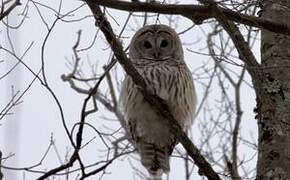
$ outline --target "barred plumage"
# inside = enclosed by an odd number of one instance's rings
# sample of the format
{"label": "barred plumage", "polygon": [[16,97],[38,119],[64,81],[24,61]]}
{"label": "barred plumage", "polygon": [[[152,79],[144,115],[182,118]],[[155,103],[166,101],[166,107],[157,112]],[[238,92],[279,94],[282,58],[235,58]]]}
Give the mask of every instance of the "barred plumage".
{"label": "barred plumage", "polygon": [[[194,118],[196,99],[195,90],[191,74],[183,59],[183,53],[181,43],[175,31],[169,27],[164,25],[152,25],[144,27],[136,33],[131,42],[130,51],[129,55],[138,72],[142,75],[148,85],[149,89],[155,94],[166,101],[174,117],[185,130],[189,128]],[[174,148],[178,142],[174,136],[170,132],[163,123],[161,115],[156,113],[146,101],[132,80],[128,75],[123,82],[120,98],[121,106],[124,113],[132,138],[141,157],[141,161],[148,171],[155,179],[159,179],[163,173],[167,173],[170,169],[169,164],[169,158]]]}

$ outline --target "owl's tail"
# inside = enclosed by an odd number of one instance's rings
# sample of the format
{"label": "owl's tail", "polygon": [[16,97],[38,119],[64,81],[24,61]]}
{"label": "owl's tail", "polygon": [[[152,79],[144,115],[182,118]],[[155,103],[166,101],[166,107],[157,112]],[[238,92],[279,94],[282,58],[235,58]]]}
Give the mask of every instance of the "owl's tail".
{"label": "owl's tail", "polygon": [[157,147],[156,145],[149,143],[145,143],[144,141],[140,147],[139,145],[139,152],[141,156],[141,162],[146,168],[154,180],[161,180],[161,175],[162,177],[163,173],[168,173],[170,170],[169,161],[169,157],[171,154],[173,150],[173,149],[163,148]]}

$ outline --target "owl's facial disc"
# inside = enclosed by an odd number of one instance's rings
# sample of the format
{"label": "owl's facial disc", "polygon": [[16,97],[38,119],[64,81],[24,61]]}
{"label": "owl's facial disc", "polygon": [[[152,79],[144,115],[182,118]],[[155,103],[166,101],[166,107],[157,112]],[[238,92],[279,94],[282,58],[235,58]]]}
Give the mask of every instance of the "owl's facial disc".
{"label": "owl's facial disc", "polygon": [[141,32],[137,48],[141,57],[139,58],[155,61],[164,61],[169,59],[174,56],[173,45],[173,41],[171,36],[168,32],[160,31],[155,32],[149,31],[143,33],[142,34]]}

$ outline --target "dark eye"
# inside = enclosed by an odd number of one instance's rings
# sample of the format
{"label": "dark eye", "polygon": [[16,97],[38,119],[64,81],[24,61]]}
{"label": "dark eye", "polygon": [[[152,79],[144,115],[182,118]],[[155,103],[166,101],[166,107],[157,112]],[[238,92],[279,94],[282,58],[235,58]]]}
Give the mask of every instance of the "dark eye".
{"label": "dark eye", "polygon": [[168,46],[168,41],[164,40],[162,40],[160,46],[162,48],[164,48]]}
{"label": "dark eye", "polygon": [[145,41],[144,43],[144,47],[147,49],[153,48],[152,47],[152,46],[150,42],[149,41]]}

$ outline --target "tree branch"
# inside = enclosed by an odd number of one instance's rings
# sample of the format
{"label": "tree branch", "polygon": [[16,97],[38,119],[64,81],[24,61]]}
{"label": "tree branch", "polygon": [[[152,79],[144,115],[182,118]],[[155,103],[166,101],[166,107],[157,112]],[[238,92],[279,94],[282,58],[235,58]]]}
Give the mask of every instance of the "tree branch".
{"label": "tree branch", "polygon": [[150,105],[153,106],[156,111],[164,116],[166,120],[166,124],[171,128],[172,132],[179,140],[183,146],[199,168],[200,175],[204,175],[210,180],[219,180],[220,178],[216,172],[215,172],[211,166],[201,154],[197,147],[190,140],[177,122],[172,115],[168,107],[162,99],[157,96],[150,93],[147,89],[148,89],[144,80],[134,67],[124,52],[121,44],[114,33],[110,24],[104,16],[100,8],[94,0],[87,0],[86,2],[90,8],[96,20],[96,25],[98,25],[105,36],[113,51],[118,61],[122,66],[128,75],[130,75],[133,80],[135,84],[139,86],[141,92]]}
{"label": "tree branch", "polygon": [[0,180],[4,179],[3,178],[3,174],[1,170],[2,164],[2,153],[0,149]]}
{"label": "tree branch", "polygon": [[[148,12],[157,13],[170,14],[181,15],[190,19],[197,24],[201,24],[205,20],[216,17],[216,15],[212,8],[206,5],[185,5],[179,4],[181,5],[165,4],[152,3],[132,2],[128,2],[117,0],[94,0],[93,3],[111,8],[133,12]],[[220,8],[221,12],[230,20],[243,24],[259,28],[263,28],[273,32],[283,34],[290,35],[290,26],[286,24],[279,23],[269,20],[253,16],[247,15],[230,10],[231,9]]]}
{"label": "tree branch", "polygon": [[[13,4],[8,7],[8,9],[3,12],[0,13],[0,21],[5,17],[9,15],[12,10],[18,6],[20,6],[21,5],[20,0],[15,0]],[[4,4],[1,5],[4,7]]]}

